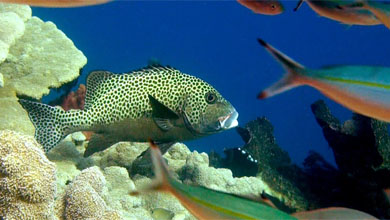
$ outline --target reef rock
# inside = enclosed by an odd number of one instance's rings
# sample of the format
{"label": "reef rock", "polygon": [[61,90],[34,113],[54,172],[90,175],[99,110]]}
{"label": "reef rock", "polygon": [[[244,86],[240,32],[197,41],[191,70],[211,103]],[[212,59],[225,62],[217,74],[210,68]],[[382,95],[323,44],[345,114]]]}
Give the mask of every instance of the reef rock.
{"label": "reef rock", "polygon": [[118,142],[120,143],[115,144],[109,148],[104,150],[105,151],[98,152],[94,154],[90,157],[94,164],[102,168],[113,166],[118,166],[127,168],[129,170],[131,169],[133,161],[143,152],[148,149],[149,145],[148,143],[123,142]]}
{"label": "reef rock", "polygon": [[[383,189],[390,187],[390,179],[385,177],[390,176],[390,138],[387,124],[383,122],[353,113],[352,119],[348,120],[341,124],[339,120],[333,116],[324,101],[320,100],[312,104],[311,108],[319,125],[322,127],[324,136],[328,142],[333,151],[338,170],[329,169],[328,165],[310,172],[307,174],[316,175],[320,173],[329,178],[318,178],[317,183],[312,183],[312,186],[317,185],[322,185],[322,190],[317,190],[318,195],[323,198],[331,201],[335,201],[342,206],[357,209],[371,214],[379,218],[390,219],[390,203],[383,192]],[[311,159],[306,161],[320,161],[317,156],[316,160]],[[333,190],[331,194],[326,193]]]}
{"label": "reef rock", "polygon": [[79,76],[80,68],[84,66],[87,62],[86,58],[81,51],[76,48],[72,41],[51,22],[44,22],[37,17],[33,17],[25,22],[25,31],[22,37],[20,37],[10,49],[6,61],[0,67],[0,69],[7,81],[17,94],[39,99],[44,95],[49,93],[49,88],[56,88],[67,82],[71,81]]}
{"label": "reef rock", "polygon": [[3,88],[4,87],[4,83],[3,76],[0,72],[0,88]]}
{"label": "reef rock", "polygon": [[272,125],[266,118],[262,117],[247,123],[244,128],[239,127],[237,130],[246,144],[240,148],[225,150],[226,158],[221,158],[214,153],[211,154],[212,158],[213,166],[230,168],[233,172],[234,176],[240,176],[253,175],[260,179],[265,186],[269,189],[266,193],[283,201],[286,206],[285,211],[301,211],[318,207],[317,201],[305,190],[309,187],[306,184],[306,174],[297,166],[292,164],[287,152],[283,150],[277,145],[275,137],[273,135],[273,129]]}
{"label": "reef rock", "polygon": [[[0,73],[4,76],[5,85],[0,91],[0,121],[1,119],[0,129],[4,128],[15,130],[32,135],[34,134],[34,129],[29,119],[27,114],[17,101],[16,95],[27,96],[35,99],[39,99],[44,95],[49,93],[49,89],[55,87],[59,87],[63,84],[73,80],[79,76],[79,71],[87,62],[86,57],[74,45],[72,41],[51,22],[44,22],[36,17],[31,17],[31,9],[27,6],[18,5],[0,4],[0,58],[5,55],[5,61],[0,60]],[[2,16],[5,16],[4,21],[2,24]]]}
{"label": "reef rock", "polygon": [[10,46],[11,46],[15,43],[16,39],[20,38],[23,34],[25,29],[24,21],[31,17],[31,10],[28,6],[8,4],[0,3],[0,63],[2,63],[6,58],[8,54]]}
{"label": "reef rock", "polygon": [[22,135],[13,131],[3,130],[0,133],[0,218],[5,219],[54,219],[53,211],[54,209],[54,199],[56,191],[56,171],[55,164],[51,162],[46,158],[41,146],[35,141],[33,137]]}

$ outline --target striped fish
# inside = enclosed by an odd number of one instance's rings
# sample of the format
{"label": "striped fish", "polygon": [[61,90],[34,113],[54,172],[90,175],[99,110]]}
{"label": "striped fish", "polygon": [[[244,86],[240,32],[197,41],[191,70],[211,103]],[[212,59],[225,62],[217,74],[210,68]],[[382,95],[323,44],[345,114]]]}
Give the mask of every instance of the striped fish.
{"label": "striped fish", "polygon": [[374,13],[367,7],[362,7],[359,3],[359,5],[356,4],[357,0],[300,0],[298,4],[294,10],[297,11],[303,3],[305,1],[318,15],[349,25],[378,25],[383,23],[388,27],[384,21]]}
{"label": "striped fish", "polygon": [[360,114],[364,115],[384,121],[390,122],[390,67],[370,66],[352,66],[342,65],[325,67],[320,69],[312,69],[306,68],[285,55],[262,40],[258,39],[259,43],[267,49],[283,66],[286,69],[287,73],[283,78],[263,91],[258,96],[259,99],[267,98],[301,85],[308,85],[317,89],[326,96],[349,109]]}
{"label": "striped fish", "polygon": [[361,0],[360,0],[356,0],[358,1],[350,6],[346,5],[343,9],[350,8],[365,9],[369,11],[377,17],[377,19],[381,21],[386,27],[390,29],[390,3],[388,0],[384,1]]}
{"label": "striped fish", "polygon": [[143,192],[154,191],[161,191],[170,193],[175,196],[187,210],[198,219],[210,220],[211,219],[246,219],[250,220],[259,219],[270,219],[274,220],[278,219],[291,220],[297,219],[289,215],[272,207],[266,202],[258,202],[249,199],[199,186],[194,186],[183,184],[175,180],[171,175],[158,147],[151,143],[151,156],[154,167],[155,177],[156,178],[152,184],[146,188],[132,193],[133,196]]}
{"label": "striped fish", "polygon": [[143,189],[130,193],[133,195],[153,191],[160,191],[170,193],[178,199],[185,208],[199,220],[222,219],[236,220],[240,219],[253,220],[273,220],[277,219],[290,220],[304,220],[308,219],[329,220],[333,219],[378,220],[374,217],[361,211],[339,207],[333,207],[295,213],[291,215],[277,209],[267,197],[262,201],[256,201],[230,194],[198,186],[194,186],[183,184],[175,180],[171,175],[159,149],[152,141],[150,151],[155,173],[155,179],[152,184]]}

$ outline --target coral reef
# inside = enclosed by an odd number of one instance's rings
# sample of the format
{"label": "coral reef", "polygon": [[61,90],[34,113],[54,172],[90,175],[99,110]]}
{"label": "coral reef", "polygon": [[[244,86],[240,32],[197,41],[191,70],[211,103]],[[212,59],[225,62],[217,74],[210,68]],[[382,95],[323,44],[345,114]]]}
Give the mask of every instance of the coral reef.
{"label": "coral reef", "polygon": [[82,171],[69,185],[66,190],[64,197],[64,199],[59,199],[60,202],[65,202],[65,204],[57,206],[63,208],[64,212],[64,216],[59,216],[60,219],[75,220],[80,219],[97,219],[101,218],[106,219],[122,219],[118,212],[109,209],[103,199],[107,191],[105,178],[103,174],[98,167],[92,167]]}
{"label": "coral reef", "polygon": [[54,205],[54,199],[56,188],[55,164],[51,162],[46,158],[40,145],[35,141],[33,137],[22,135],[12,131],[4,130],[0,132],[0,218],[5,219],[54,219],[53,211]]}
{"label": "coral reef", "polygon": [[[310,168],[308,174],[317,178],[311,178],[311,182],[312,188],[318,188],[315,192],[323,201],[324,205],[328,205],[335,201],[341,206],[354,208],[371,214],[381,218],[390,218],[390,204],[383,191],[390,187],[390,183],[389,178],[383,178],[390,175],[389,163],[390,153],[390,140],[388,126],[386,123],[357,114],[353,114],[352,119],[348,120],[341,124],[339,120],[331,114],[330,110],[322,100],[315,102],[311,107],[318,123],[323,129],[324,136],[333,150],[336,162],[338,168],[333,168],[317,155],[311,155],[306,161],[306,167]],[[332,194],[326,193],[330,191],[334,192]]]}
{"label": "coral reef", "polygon": [[[390,188],[390,181],[383,176],[389,176],[390,139],[387,123],[356,114],[342,125],[331,113],[323,101],[318,101],[311,106],[317,121],[322,128],[325,137],[333,151],[337,164],[337,168],[330,164],[316,152],[311,151],[303,164],[303,169],[291,163],[287,153],[278,147],[272,133],[272,125],[263,117],[250,122],[243,128],[237,128],[238,132],[246,143],[243,147],[225,150],[226,158],[221,158],[217,153],[210,153],[210,160],[215,167],[226,167],[233,171],[234,176],[252,175],[262,179],[265,184],[269,186],[272,191],[271,195],[287,206],[288,210],[309,210],[318,208],[335,206],[342,207],[348,207],[366,212],[380,218],[390,218],[390,204],[383,190]],[[252,162],[249,166],[243,161],[248,158],[250,154],[256,160],[258,165],[257,170]]]}
{"label": "coral reef", "polygon": [[239,127],[237,130],[246,144],[240,148],[240,151],[252,156],[257,162],[256,166],[252,164],[249,169],[243,166],[243,162],[234,158],[233,150],[225,150],[226,158],[221,158],[214,153],[211,154],[213,163],[212,165],[218,167],[226,167],[233,171],[234,176],[243,176],[251,174],[261,179],[265,185],[269,186],[270,190],[265,192],[283,201],[286,206],[285,211],[299,211],[317,208],[318,206],[317,202],[311,194],[307,192],[306,177],[305,173],[297,166],[291,163],[291,160],[286,151],[282,150],[277,144],[273,134],[273,128],[271,124],[266,118],[262,117],[247,123],[244,128]]}
{"label": "coral reef", "polygon": [[32,135],[34,132],[34,128],[28,118],[27,114],[17,101],[18,101],[17,95],[30,97],[35,99],[39,99],[45,94],[49,94],[49,88],[58,87],[65,83],[74,80],[79,74],[80,68],[86,64],[86,56],[74,46],[73,42],[51,22],[44,22],[36,17],[31,17],[31,9],[27,6],[20,5],[0,4],[0,17],[4,17],[5,24],[0,21],[0,56],[5,56],[4,60],[0,60],[0,72],[3,76],[4,80],[4,86],[0,91],[0,112],[7,112],[7,114],[0,114],[0,121],[1,119],[0,129],[10,129]]}
{"label": "coral reef", "polygon": [[24,21],[30,17],[31,17],[31,9],[27,6],[16,5],[2,4],[0,2],[0,28],[1,26],[0,33],[0,63],[2,63],[6,58],[8,54],[10,46],[11,46],[15,43],[16,39],[20,38],[23,34],[25,29]]}
{"label": "coral reef", "polygon": [[4,87],[4,83],[3,76],[0,72],[0,88],[3,88]]}

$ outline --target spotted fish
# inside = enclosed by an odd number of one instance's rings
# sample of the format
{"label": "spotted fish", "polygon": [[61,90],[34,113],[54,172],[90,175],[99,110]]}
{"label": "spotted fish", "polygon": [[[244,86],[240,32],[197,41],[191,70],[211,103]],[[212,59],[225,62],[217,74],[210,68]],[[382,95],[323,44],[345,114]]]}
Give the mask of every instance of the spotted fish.
{"label": "spotted fish", "polygon": [[45,150],[48,151],[58,144],[67,134],[77,131],[94,131],[99,138],[90,141],[89,145],[95,144],[106,148],[119,141],[131,141],[144,142],[151,138],[161,143],[189,140],[223,131],[238,126],[238,114],[234,107],[215,89],[209,84],[200,79],[170,67],[156,66],[151,66],[133,72],[122,74],[116,74],[106,71],[94,71],[88,76],[86,86],[86,97],[84,110],[71,110],[67,111],[41,103],[24,100],[19,101],[28,112],[30,118],[36,128],[35,135],[36,140],[43,145]]}

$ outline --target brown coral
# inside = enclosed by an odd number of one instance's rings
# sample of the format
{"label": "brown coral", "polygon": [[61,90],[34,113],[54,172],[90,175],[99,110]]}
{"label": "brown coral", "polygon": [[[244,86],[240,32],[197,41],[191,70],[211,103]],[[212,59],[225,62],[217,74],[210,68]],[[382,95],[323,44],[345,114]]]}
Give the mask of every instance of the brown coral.
{"label": "brown coral", "polygon": [[53,212],[54,198],[56,191],[56,171],[55,164],[49,161],[46,157],[40,145],[35,141],[33,137],[22,135],[12,131],[6,130],[0,132],[0,217],[7,219],[54,219]]}

